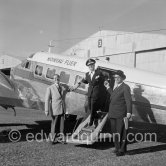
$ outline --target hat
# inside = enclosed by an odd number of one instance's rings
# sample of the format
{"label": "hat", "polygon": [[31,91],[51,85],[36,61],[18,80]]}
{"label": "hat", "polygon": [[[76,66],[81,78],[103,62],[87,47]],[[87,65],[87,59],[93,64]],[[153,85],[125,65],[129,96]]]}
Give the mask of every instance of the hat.
{"label": "hat", "polygon": [[118,70],[116,71],[115,71],[114,75],[119,75],[121,78],[126,79],[126,76],[123,71],[119,70]]}
{"label": "hat", "polygon": [[88,59],[86,62],[86,66],[92,65],[96,63],[97,62],[93,59]]}

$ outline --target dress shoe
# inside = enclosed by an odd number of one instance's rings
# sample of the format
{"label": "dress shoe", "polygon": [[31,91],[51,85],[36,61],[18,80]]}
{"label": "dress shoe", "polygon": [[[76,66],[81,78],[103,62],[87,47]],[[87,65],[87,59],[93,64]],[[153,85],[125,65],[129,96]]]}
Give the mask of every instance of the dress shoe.
{"label": "dress shoe", "polygon": [[62,141],[59,143],[63,144],[67,144],[67,142],[66,141]]}
{"label": "dress shoe", "polygon": [[49,141],[50,146],[51,145],[54,145],[58,143],[59,142],[53,141]]}
{"label": "dress shoe", "polygon": [[113,153],[118,153],[118,151],[119,150],[115,149],[114,148]]}
{"label": "dress shoe", "polygon": [[57,142],[63,144],[67,144],[66,139],[63,139],[59,137],[57,140]]}
{"label": "dress shoe", "polygon": [[123,152],[118,152],[117,151],[116,156],[124,156],[126,154]]}

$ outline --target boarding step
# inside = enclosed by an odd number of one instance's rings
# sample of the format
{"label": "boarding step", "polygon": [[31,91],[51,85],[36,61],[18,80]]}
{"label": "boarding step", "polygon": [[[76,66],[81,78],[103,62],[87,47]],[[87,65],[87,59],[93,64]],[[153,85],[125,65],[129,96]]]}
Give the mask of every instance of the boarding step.
{"label": "boarding step", "polygon": [[95,130],[95,126],[87,126],[89,127],[84,127],[81,129],[82,131],[91,133]]}
{"label": "boarding step", "polygon": [[69,138],[67,142],[70,143],[86,144],[88,145],[92,144],[98,139],[98,135],[99,135],[103,127],[106,122],[106,120],[108,116],[108,114],[106,113],[100,113],[101,116],[100,116],[98,120],[98,124],[96,125],[89,126],[90,116],[89,116],[81,123],[80,124],[77,128],[73,133],[71,137]]}

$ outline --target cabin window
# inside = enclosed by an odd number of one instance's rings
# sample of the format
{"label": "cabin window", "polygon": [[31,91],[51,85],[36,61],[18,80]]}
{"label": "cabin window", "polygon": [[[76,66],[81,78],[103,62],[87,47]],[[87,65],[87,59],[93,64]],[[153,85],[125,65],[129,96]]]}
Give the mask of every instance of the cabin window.
{"label": "cabin window", "polygon": [[39,65],[37,65],[35,70],[35,74],[39,76],[42,76],[43,67]]}
{"label": "cabin window", "polygon": [[70,74],[66,74],[66,72],[62,71],[61,70],[60,77],[60,82],[68,84],[70,76]]}
{"label": "cabin window", "polygon": [[[76,75],[75,82],[74,84],[76,84],[80,82],[80,81],[84,78],[78,75]],[[84,83],[80,83],[82,84],[78,87],[81,88],[85,89],[85,84]]]}
{"label": "cabin window", "polygon": [[54,76],[56,71],[57,70],[53,69],[48,68],[47,70],[46,77],[50,79],[53,79]]}

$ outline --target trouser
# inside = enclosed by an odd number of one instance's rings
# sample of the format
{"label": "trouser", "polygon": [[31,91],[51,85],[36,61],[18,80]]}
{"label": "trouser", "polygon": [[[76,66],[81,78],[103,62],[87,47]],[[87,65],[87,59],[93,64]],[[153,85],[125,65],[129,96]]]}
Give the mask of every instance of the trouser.
{"label": "trouser", "polygon": [[110,118],[111,126],[111,133],[113,134],[112,137],[113,135],[113,140],[115,147],[116,150],[120,152],[126,152],[127,148],[127,130],[125,128],[124,122],[123,118],[116,119],[112,118]]}
{"label": "trouser", "polygon": [[54,141],[56,137],[61,136],[63,135],[64,137],[64,115],[62,114],[60,115],[58,115],[52,116],[51,129],[51,133],[53,140]]}
{"label": "trouser", "polygon": [[88,98],[88,104],[90,112],[90,120],[89,125],[93,125],[94,120],[98,118],[97,116],[97,112],[99,108],[99,100],[95,100],[92,98]]}

